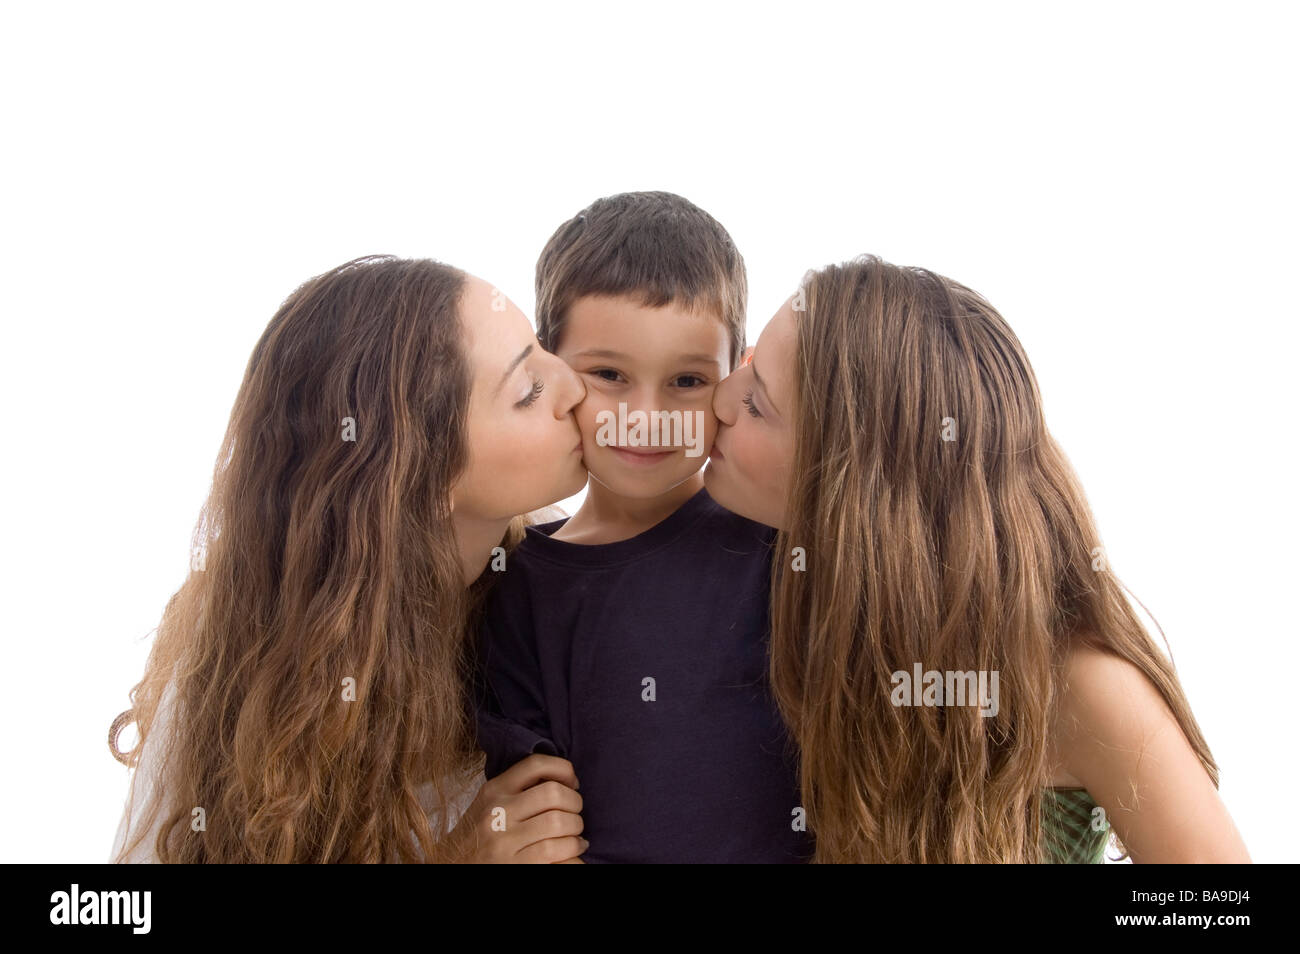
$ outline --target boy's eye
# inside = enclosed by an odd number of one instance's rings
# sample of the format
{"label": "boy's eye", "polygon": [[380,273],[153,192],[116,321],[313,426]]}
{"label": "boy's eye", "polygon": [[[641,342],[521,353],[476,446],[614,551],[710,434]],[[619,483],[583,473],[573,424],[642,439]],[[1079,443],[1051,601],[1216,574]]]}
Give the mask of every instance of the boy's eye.
{"label": "boy's eye", "polygon": [[678,387],[687,388],[696,387],[707,383],[705,379],[699,375],[689,374],[684,374],[677,377],[673,380],[674,386]]}
{"label": "boy's eye", "polygon": [[598,376],[607,381],[616,382],[620,376],[619,372],[612,369],[595,369],[587,373]]}
{"label": "boy's eye", "polygon": [[753,398],[753,391],[751,390],[746,392],[742,402],[750,415],[757,418],[762,416],[756,407]]}

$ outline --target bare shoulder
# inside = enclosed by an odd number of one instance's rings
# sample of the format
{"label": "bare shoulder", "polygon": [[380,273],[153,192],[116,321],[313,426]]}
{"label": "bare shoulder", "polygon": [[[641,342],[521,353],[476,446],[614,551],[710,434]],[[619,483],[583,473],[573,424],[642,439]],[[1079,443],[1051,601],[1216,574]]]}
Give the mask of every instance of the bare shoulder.
{"label": "bare shoulder", "polygon": [[1140,752],[1154,735],[1171,728],[1178,732],[1177,721],[1156,686],[1138,666],[1118,655],[1086,642],[1077,642],[1065,657],[1049,745],[1052,784],[1064,787],[1084,786],[1084,778],[1102,753]]}
{"label": "bare shoulder", "polygon": [[1088,790],[1136,861],[1177,863],[1198,862],[1249,861],[1249,855],[1205,765],[1158,686],[1140,665],[1097,646],[1079,645],[1065,657],[1050,746],[1057,779],[1066,778]]}
{"label": "bare shoulder", "polygon": [[1169,712],[1167,704],[1155,684],[1139,666],[1115,653],[1106,651],[1090,644],[1077,644],[1066,656],[1062,682],[1060,688],[1060,710],[1067,722],[1076,721],[1105,725],[1116,731],[1133,730],[1135,718],[1144,723]]}

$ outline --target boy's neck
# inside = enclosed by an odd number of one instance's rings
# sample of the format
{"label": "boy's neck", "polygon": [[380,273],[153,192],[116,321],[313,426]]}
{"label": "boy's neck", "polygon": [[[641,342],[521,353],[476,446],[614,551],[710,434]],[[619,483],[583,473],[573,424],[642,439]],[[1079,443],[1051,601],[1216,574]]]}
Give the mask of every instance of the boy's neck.
{"label": "boy's neck", "polygon": [[635,537],[663,521],[703,488],[703,472],[699,471],[664,494],[651,498],[632,498],[618,495],[593,479],[589,479],[586,498],[578,511],[558,530],[552,535],[553,539],[585,545],[594,545],[617,542]]}

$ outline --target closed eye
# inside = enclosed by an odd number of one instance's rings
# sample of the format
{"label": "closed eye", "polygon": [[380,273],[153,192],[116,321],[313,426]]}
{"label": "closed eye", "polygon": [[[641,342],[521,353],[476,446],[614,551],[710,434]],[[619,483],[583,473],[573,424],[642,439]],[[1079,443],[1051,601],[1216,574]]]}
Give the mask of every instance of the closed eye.
{"label": "closed eye", "polygon": [[535,403],[542,392],[544,387],[544,383],[541,379],[537,379],[529,393],[525,398],[518,402],[516,406],[521,407],[528,407]]}
{"label": "closed eye", "polygon": [[741,402],[745,407],[750,415],[757,418],[762,416],[755,404],[753,398],[753,391],[751,390],[746,393]]}

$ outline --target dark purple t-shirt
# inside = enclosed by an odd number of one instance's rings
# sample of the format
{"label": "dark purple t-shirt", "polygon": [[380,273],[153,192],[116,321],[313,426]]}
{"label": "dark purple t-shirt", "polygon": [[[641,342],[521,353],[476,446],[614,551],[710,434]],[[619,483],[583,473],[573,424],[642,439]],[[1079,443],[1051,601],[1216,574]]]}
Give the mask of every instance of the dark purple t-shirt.
{"label": "dark purple t-shirt", "polygon": [[489,604],[482,635],[478,730],[491,778],[534,751],[559,755],[572,761],[581,787],[588,862],[798,862],[812,855],[812,837],[801,830],[796,757],[769,691],[767,651],[769,580],[775,530],[725,511],[702,489],[665,520],[632,539],[601,545],[580,545],[551,539],[564,520],[533,527],[506,563]]}

